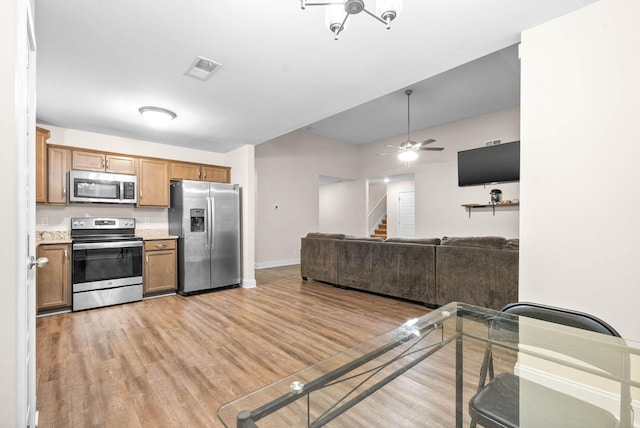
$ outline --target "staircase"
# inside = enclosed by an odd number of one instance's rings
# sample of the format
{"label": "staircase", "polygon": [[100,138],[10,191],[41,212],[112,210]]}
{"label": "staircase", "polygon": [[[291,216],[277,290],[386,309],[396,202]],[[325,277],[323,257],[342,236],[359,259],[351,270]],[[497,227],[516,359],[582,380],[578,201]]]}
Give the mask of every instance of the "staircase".
{"label": "staircase", "polygon": [[382,219],[378,226],[375,230],[374,234],[371,235],[371,237],[378,237],[385,238],[386,240],[387,234],[387,221],[385,217],[384,219]]}

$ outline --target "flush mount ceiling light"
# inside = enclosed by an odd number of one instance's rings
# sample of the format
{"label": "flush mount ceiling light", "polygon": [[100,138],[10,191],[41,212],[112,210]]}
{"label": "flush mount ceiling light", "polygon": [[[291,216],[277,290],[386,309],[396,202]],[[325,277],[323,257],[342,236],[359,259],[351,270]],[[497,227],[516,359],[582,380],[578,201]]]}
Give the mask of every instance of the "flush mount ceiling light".
{"label": "flush mount ceiling light", "polygon": [[163,126],[167,124],[177,117],[175,113],[167,109],[151,106],[145,106],[140,108],[139,107],[139,111],[145,121],[153,126]]}
{"label": "flush mount ceiling light", "polygon": [[391,23],[398,15],[402,6],[402,0],[376,0],[376,14],[366,8],[364,0],[348,0],[320,2],[309,2],[305,0],[300,0],[302,10],[309,6],[327,6],[326,11],[326,24],[331,32],[334,34],[334,39],[338,39],[339,34],[346,28],[348,17],[363,12],[386,25],[387,29],[390,29]]}

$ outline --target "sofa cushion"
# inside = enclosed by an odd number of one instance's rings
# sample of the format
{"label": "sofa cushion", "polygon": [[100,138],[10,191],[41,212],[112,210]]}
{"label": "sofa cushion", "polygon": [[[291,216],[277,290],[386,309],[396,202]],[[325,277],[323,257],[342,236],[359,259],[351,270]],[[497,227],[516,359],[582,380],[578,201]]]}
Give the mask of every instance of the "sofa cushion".
{"label": "sofa cushion", "polygon": [[332,233],[324,233],[312,232],[307,234],[306,238],[321,239],[344,239],[345,235],[344,234]]}
{"label": "sofa cushion", "polygon": [[383,241],[386,242],[409,243],[418,244],[439,245],[441,242],[440,238],[400,238],[394,237],[396,238],[388,238]]}
{"label": "sofa cushion", "polygon": [[505,244],[503,248],[504,249],[506,250],[519,251],[519,239],[508,239]]}
{"label": "sofa cushion", "polygon": [[346,236],[345,235],[344,240],[364,241],[383,242],[385,238],[377,237],[358,237],[350,236]]}
{"label": "sofa cushion", "polygon": [[482,248],[501,249],[503,248],[506,242],[506,237],[488,236],[486,237],[443,237],[441,245],[452,246],[458,246]]}

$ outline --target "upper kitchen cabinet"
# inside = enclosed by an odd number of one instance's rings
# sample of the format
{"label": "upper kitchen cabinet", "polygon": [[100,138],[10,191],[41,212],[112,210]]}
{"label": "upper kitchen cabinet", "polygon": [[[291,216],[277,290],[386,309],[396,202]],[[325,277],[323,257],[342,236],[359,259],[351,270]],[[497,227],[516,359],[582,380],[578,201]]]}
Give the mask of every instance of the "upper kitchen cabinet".
{"label": "upper kitchen cabinet", "polygon": [[72,161],[73,169],[78,170],[82,170],[106,172],[124,174],[136,174],[136,158],[126,156],[89,151],[73,150]]}
{"label": "upper kitchen cabinet", "polygon": [[50,131],[37,127],[36,130],[36,151],[35,149],[36,164],[35,191],[36,203],[46,203],[47,201],[47,141],[50,136]]}
{"label": "upper kitchen cabinet", "polygon": [[171,180],[194,180],[216,182],[230,183],[230,167],[189,163],[185,162],[171,162]]}
{"label": "upper kitchen cabinet", "polygon": [[54,146],[47,147],[47,203],[55,205],[65,205],[68,203],[67,187],[67,174],[71,168],[71,151],[62,147]]}
{"label": "upper kitchen cabinet", "polygon": [[169,186],[170,182],[169,177],[169,162],[161,159],[140,158],[138,168],[138,206],[155,207],[169,207]]}

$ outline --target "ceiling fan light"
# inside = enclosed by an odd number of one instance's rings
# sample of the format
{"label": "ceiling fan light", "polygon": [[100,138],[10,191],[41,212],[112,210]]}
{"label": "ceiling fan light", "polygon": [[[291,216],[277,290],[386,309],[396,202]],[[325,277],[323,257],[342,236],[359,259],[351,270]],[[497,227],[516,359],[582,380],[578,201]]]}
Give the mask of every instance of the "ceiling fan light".
{"label": "ceiling fan light", "polygon": [[340,32],[346,29],[348,25],[348,19],[346,22],[345,19],[346,14],[343,4],[331,4],[326,7],[325,12],[325,22],[328,29],[337,36]]}
{"label": "ceiling fan light", "polygon": [[178,116],[175,113],[167,109],[162,108],[158,107],[149,106],[146,106],[139,108],[139,111],[145,121],[151,125],[159,127],[164,126],[170,122]]}
{"label": "ceiling fan light", "polygon": [[404,162],[410,162],[415,160],[418,159],[419,155],[416,151],[412,150],[403,150],[405,151],[400,151],[398,154],[398,159]]}
{"label": "ceiling fan light", "polygon": [[376,5],[376,12],[379,17],[387,23],[387,27],[389,28],[390,22],[394,20],[400,13],[402,8],[402,0],[377,0]]}

